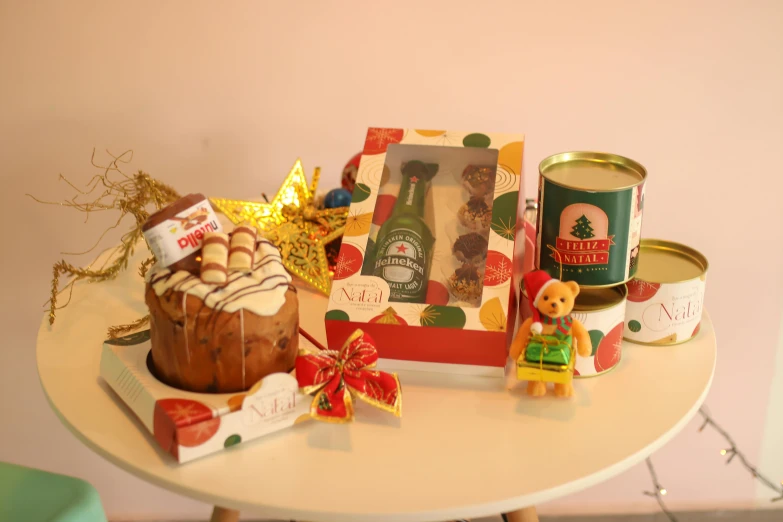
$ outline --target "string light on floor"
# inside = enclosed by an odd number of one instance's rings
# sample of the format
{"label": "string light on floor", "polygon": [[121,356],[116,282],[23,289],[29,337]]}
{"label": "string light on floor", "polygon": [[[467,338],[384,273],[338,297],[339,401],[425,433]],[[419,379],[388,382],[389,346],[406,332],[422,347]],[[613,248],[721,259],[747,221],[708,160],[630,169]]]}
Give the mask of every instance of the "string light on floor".
{"label": "string light on floor", "polygon": [[[703,422],[698,431],[701,432],[709,426],[722,435],[725,440],[728,444],[728,447],[720,450],[719,454],[724,457],[728,457],[725,464],[731,463],[736,457],[742,465],[750,473],[752,477],[758,480],[778,495],[772,498],[770,502],[775,502],[783,500],[783,480],[778,484],[761,474],[756,467],[749,462],[745,456],[739,449],[729,434],[721,427],[716,423],[709,413],[706,407],[699,408],[699,414],[703,417]],[[654,488],[654,491],[644,491],[643,494],[649,496],[654,497],[658,503],[661,510],[668,518],[670,522],[677,522],[675,515],[669,511],[662,498],[667,495],[667,490],[661,486],[651,460],[648,458],[646,462]]]}
{"label": "string light on floor", "polygon": [[721,456],[728,456],[725,464],[729,464],[736,457],[739,461],[748,471],[751,475],[777,494],[778,495],[770,500],[773,502],[783,500],[783,481],[778,485],[760,473],[756,467],[749,462],[745,456],[739,449],[729,434],[713,420],[705,406],[698,411],[703,416],[703,422],[699,430],[701,432],[708,426],[712,427],[716,431],[721,434],[729,445],[729,447],[720,451]]}
{"label": "string light on floor", "polygon": [[651,459],[647,457],[646,462],[653,483],[654,491],[643,491],[644,494],[655,498],[661,510],[668,518],[670,522],[678,522],[678,521],[674,514],[670,512],[664,502],[663,497],[667,495],[667,490],[659,483],[658,478],[653,465]]}

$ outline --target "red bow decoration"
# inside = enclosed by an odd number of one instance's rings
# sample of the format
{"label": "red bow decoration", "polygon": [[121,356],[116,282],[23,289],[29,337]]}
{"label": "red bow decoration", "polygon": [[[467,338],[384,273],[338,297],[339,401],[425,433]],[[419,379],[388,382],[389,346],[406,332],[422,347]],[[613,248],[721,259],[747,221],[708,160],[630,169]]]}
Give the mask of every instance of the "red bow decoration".
{"label": "red bow decoration", "polygon": [[339,352],[332,350],[322,350],[315,352],[300,351],[296,361],[296,376],[300,388],[307,394],[315,394],[310,410],[311,417],[329,422],[348,422],[354,419],[352,396],[401,417],[401,388],[397,375],[372,369],[378,360],[378,355],[373,338],[358,328],[345,342]]}

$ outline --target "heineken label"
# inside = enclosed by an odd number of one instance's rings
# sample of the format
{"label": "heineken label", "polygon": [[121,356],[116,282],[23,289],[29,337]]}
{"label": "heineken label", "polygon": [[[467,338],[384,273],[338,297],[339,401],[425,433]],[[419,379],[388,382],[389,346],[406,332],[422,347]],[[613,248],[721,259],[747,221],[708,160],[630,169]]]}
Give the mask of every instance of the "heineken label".
{"label": "heineken label", "polygon": [[425,252],[422,237],[415,231],[408,229],[396,229],[382,239],[377,245],[374,275],[381,277],[390,285],[390,300],[423,300],[426,291],[425,278]]}
{"label": "heineken label", "polygon": [[640,240],[644,184],[623,190],[600,192],[592,192],[565,187],[551,182],[541,176],[539,187],[539,209],[536,251],[536,266],[554,277],[574,281],[585,286],[606,286],[620,284],[630,279],[636,271]]}

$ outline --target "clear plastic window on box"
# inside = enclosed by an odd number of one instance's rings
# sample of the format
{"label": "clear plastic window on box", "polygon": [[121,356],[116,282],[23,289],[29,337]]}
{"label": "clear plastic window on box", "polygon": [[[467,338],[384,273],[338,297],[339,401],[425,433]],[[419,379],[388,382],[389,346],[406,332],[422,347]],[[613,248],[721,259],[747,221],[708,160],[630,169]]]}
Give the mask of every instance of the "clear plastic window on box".
{"label": "clear plastic window on box", "polygon": [[480,305],[485,273],[498,157],[496,149],[465,147],[438,147],[392,143],[387,149],[380,187],[361,274],[380,277],[388,283],[390,288],[389,302],[425,303],[430,280],[440,281],[449,291],[449,306],[476,307]]}

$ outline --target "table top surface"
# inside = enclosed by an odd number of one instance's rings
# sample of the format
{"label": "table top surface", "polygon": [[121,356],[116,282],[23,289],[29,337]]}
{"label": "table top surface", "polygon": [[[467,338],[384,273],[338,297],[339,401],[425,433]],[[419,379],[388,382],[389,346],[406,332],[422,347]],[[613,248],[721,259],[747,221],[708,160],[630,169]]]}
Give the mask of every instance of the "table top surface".
{"label": "table top surface", "polygon": [[[621,365],[607,374],[575,381],[576,397],[568,401],[552,395],[537,399],[526,397],[523,387],[509,393],[500,378],[463,376],[409,371],[398,371],[404,392],[402,419],[358,402],[355,423],[339,425],[310,421],[183,465],[159,449],[151,435],[98,375],[102,343],[108,326],[128,323],[146,314],[142,281],[132,268],[113,281],[96,284],[77,284],[69,307],[60,310],[54,327],[44,318],[38,334],[37,357],[39,375],[48,400],[60,419],[84,444],[118,466],[156,485],[203,501],[272,518],[318,521],[432,521],[497,514],[558,498],[607,480],[641,461],[676,435],[699,409],[710,387],[716,360],[716,340],[711,320],[705,312],[697,338],[678,346],[646,346],[624,343]],[[327,298],[300,289],[301,325],[319,340],[325,341],[323,318]]]}

